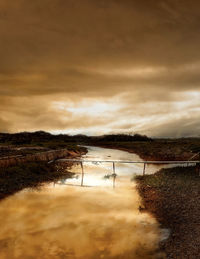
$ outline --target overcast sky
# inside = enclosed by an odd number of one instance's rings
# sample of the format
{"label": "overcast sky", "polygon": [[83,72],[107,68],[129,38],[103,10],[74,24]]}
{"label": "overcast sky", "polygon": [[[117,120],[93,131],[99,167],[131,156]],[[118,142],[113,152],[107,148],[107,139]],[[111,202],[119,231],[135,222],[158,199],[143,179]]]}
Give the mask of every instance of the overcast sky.
{"label": "overcast sky", "polygon": [[175,137],[200,135],[200,1],[195,0],[62,0],[0,0],[0,132],[13,132],[43,130],[55,133],[67,133],[74,134],[81,133],[93,135],[108,133],[140,133],[152,136],[168,136]]}

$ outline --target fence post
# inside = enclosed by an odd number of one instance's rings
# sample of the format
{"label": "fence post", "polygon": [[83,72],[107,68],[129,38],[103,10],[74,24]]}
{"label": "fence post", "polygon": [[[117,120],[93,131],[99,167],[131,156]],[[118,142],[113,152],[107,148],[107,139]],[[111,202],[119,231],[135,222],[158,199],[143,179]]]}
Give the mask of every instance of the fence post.
{"label": "fence post", "polygon": [[143,177],[145,175],[146,163],[144,163],[143,173]]}
{"label": "fence post", "polygon": [[81,160],[81,167],[82,171],[81,180],[81,186],[83,186],[84,174],[83,162]]}
{"label": "fence post", "polygon": [[115,169],[115,163],[113,161],[113,190],[115,187],[115,182],[116,178]]}

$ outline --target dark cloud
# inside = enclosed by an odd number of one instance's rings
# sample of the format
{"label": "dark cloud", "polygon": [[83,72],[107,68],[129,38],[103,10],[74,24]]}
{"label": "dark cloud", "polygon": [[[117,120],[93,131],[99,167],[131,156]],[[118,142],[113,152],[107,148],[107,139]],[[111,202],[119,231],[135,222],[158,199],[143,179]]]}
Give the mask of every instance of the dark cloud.
{"label": "dark cloud", "polygon": [[[141,124],[140,130],[147,130],[151,136],[150,123],[142,124],[142,118],[156,113],[153,107],[160,106],[155,117],[156,122],[160,120],[165,113],[172,109],[181,116],[186,116],[189,112],[187,104],[183,108],[186,114],[179,110],[180,102],[184,103],[182,96],[188,93],[187,103],[192,101],[191,93],[198,98],[200,89],[200,54],[199,50],[200,40],[199,28],[200,24],[200,1],[160,0],[139,1],[129,0],[111,0],[107,1],[81,0],[54,0],[35,1],[19,0],[14,2],[9,0],[0,0],[0,96],[5,100],[0,105],[1,110],[0,119],[7,123],[1,122],[0,130],[13,131],[39,129],[56,130],[79,129],[85,132],[96,131],[97,126],[104,124],[106,130],[110,131],[120,128],[129,131],[132,127],[125,128],[123,118],[129,120],[132,113],[132,125],[136,125],[137,113]],[[106,117],[105,113],[95,118],[88,113],[82,121],[83,114],[79,115],[72,112],[61,110],[52,105],[56,102],[65,102],[68,107],[84,102],[89,97],[88,107],[100,99],[104,104],[109,100],[117,101],[118,106],[123,106],[123,112],[116,110],[113,116]],[[187,134],[193,133],[199,129],[191,116],[191,129],[187,128]],[[199,104],[195,101],[195,109],[199,111]],[[161,107],[159,102],[167,103]],[[142,104],[148,102],[148,108]],[[155,133],[159,135],[159,126]],[[116,125],[116,114],[119,119]],[[107,110],[111,109],[109,103]]]}
{"label": "dark cloud", "polygon": [[[200,127],[199,114],[197,115],[198,114],[189,117],[187,116],[184,116],[176,120],[169,121],[162,124],[158,126],[151,128],[150,131],[155,135],[153,136],[164,137],[185,137],[189,136],[192,137],[196,136],[200,137]],[[181,124],[181,128],[180,126]]]}

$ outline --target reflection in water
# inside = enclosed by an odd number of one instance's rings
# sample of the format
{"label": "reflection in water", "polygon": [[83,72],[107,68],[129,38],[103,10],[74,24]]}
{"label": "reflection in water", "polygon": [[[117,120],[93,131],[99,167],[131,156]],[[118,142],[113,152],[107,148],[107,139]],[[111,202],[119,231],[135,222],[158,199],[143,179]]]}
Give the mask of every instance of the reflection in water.
{"label": "reflection in water", "polygon": [[[114,167],[115,167],[113,172],[113,162],[106,163],[108,162],[83,162],[84,170],[84,186],[89,186],[93,187],[102,186],[113,187],[113,173],[116,173],[117,178],[116,179],[116,183],[118,187],[126,186],[130,186],[130,181],[133,180],[135,175],[142,175],[143,173],[144,164],[142,163],[135,164],[123,163],[115,163]],[[83,158],[84,161],[91,160],[109,160],[140,161],[144,161],[138,155],[119,150],[95,147],[87,147],[89,152]],[[70,185],[81,185],[81,174],[82,170],[80,162],[78,163],[72,167],[71,172],[76,173],[76,177],[70,178],[71,179],[66,179],[64,183]],[[154,173],[160,169],[164,167],[172,167],[176,165],[165,164],[166,165],[160,164],[146,164],[146,168],[145,173],[150,174]],[[60,184],[62,182],[57,182]],[[176,166],[180,166],[178,164]]]}
{"label": "reflection in water", "polygon": [[[54,188],[53,184],[45,186],[39,190],[26,190],[18,193],[8,198],[1,202],[0,211],[0,219],[2,223],[0,230],[0,258],[60,258],[94,259],[96,258],[131,259],[152,258],[163,258],[157,251],[159,239],[161,238],[161,232],[155,219],[148,214],[139,212],[140,199],[135,189],[135,183],[130,181],[134,173],[142,172],[142,165],[118,165],[116,169],[117,179],[117,188],[112,189],[112,180],[103,178],[105,175],[112,173],[112,169],[111,165],[105,164],[100,165],[91,164],[84,165],[85,173],[84,186],[93,186],[90,188],[84,188],[77,186],[69,186],[66,184],[72,184],[76,185],[80,184],[80,178],[69,179],[56,183]],[[103,148],[90,148],[89,152],[85,158],[92,158],[104,159],[109,155],[113,159],[128,159],[136,160],[140,159],[133,154],[122,151],[102,149]],[[73,173],[81,169],[78,165],[72,168]]]}

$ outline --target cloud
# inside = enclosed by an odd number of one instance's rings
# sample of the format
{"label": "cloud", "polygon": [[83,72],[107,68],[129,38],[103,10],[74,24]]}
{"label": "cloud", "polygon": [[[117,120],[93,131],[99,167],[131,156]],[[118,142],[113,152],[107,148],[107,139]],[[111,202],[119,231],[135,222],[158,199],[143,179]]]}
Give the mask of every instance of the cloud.
{"label": "cloud", "polygon": [[138,207],[140,203],[137,193],[131,188],[122,188],[115,191],[109,189],[89,188],[85,192],[85,188],[71,188],[68,185],[67,188],[55,188],[53,195],[49,188],[44,188],[40,191],[19,193],[3,201],[0,210],[0,218],[4,223],[0,230],[0,254],[1,258],[28,258],[32,257],[43,258],[61,258],[65,257],[74,258],[86,258],[90,259],[95,258],[132,258],[133,254],[135,259],[144,258],[148,259],[159,258],[158,243],[162,234],[157,223],[154,218],[145,213],[138,213]]}
{"label": "cloud", "polygon": [[[131,120],[126,114],[134,115],[137,110],[139,116],[150,116],[156,110],[152,107],[159,106],[155,123],[159,123],[163,113],[166,113],[176,98],[177,104],[182,101],[182,96],[187,92],[194,92],[198,94],[200,90],[200,61],[199,46],[200,42],[199,29],[200,24],[199,13],[200,3],[196,0],[191,3],[187,1],[158,0],[142,1],[119,0],[101,1],[88,0],[84,1],[60,0],[28,1],[20,0],[16,2],[0,0],[0,97],[7,101],[0,104],[1,111],[0,118],[6,122],[0,129],[7,131],[14,131],[38,129],[55,130],[65,130],[85,132],[91,131],[95,134],[96,127],[104,124],[106,131],[111,131],[125,127],[125,123],[121,123],[121,117],[124,116],[124,120]],[[79,111],[82,103],[89,100],[88,107],[92,109],[93,103],[99,100],[103,103],[109,100],[123,106],[126,111],[123,115],[119,112],[113,111],[109,119],[103,114],[96,120],[87,114],[81,121],[81,115],[52,108],[52,104],[56,102],[66,102],[69,108],[80,103]],[[174,112],[179,113],[178,106],[173,104]],[[140,126],[140,130],[151,129],[149,124],[144,128]],[[160,102],[168,102],[165,106],[161,107]],[[198,127],[194,126],[193,133],[198,131]],[[144,102],[149,104],[141,109]],[[138,124],[132,119],[133,125]],[[129,96],[125,100],[122,96]],[[187,114],[187,107],[183,108]],[[115,119],[119,120],[118,126]],[[127,127],[127,132],[131,129]],[[151,136],[152,131],[148,131]]]}
{"label": "cloud", "polygon": [[10,128],[11,125],[12,124],[7,121],[1,118],[0,119],[0,132],[4,132],[8,131],[9,127]]}

